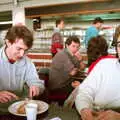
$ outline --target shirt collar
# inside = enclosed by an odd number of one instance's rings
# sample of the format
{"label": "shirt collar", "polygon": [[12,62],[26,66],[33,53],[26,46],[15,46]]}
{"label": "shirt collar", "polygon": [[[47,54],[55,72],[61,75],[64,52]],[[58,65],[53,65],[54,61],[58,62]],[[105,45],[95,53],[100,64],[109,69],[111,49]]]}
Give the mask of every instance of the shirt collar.
{"label": "shirt collar", "polygon": [[54,27],[54,32],[60,32],[60,30],[57,26],[55,29]]}
{"label": "shirt collar", "polygon": [[67,49],[68,53],[72,56],[75,56],[73,54],[69,49],[68,47]]}
{"label": "shirt collar", "polygon": [[[2,51],[1,51],[1,56],[2,56],[2,58],[4,61],[11,63],[9,60],[5,52],[5,48],[6,48],[6,46],[4,46],[1,48]],[[18,61],[14,62],[16,64],[20,65],[20,66],[22,66],[26,64],[26,60],[25,60],[25,57],[22,58],[22,59],[18,60]],[[13,64],[13,63],[12,63]]]}

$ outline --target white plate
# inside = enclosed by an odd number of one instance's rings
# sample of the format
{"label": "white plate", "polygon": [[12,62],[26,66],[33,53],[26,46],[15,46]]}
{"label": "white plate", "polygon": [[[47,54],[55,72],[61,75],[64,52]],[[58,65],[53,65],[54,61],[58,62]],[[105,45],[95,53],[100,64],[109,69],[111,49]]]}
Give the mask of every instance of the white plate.
{"label": "white plate", "polygon": [[[26,114],[19,114],[17,113],[17,109],[18,109],[20,105],[21,105],[26,101],[19,101],[14,103],[8,107],[8,111],[12,114],[20,116],[26,116]],[[37,114],[40,114],[48,110],[49,106],[47,103],[39,100],[30,100],[29,102],[33,103],[37,103],[39,108],[39,110]]]}

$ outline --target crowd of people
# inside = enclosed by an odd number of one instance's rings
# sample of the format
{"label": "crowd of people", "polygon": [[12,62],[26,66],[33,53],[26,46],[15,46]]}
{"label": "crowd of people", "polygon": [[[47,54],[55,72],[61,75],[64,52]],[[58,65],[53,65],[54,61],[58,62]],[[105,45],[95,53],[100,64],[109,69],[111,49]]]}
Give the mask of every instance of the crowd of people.
{"label": "crowd of people", "polygon": [[[98,120],[120,120],[120,96],[119,91],[120,81],[119,83],[120,76],[119,72],[120,68],[120,39],[119,26],[117,27],[114,35],[114,39],[113,44],[116,50],[116,56],[109,55],[108,50],[108,45],[106,39],[102,36],[99,35],[99,31],[101,28],[103,21],[101,18],[97,17],[93,22],[93,24],[86,32],[85,43],[87,51],[88,65],[87,63],[88,70],[87,77],[82,81],[77,80],[73,78],[81,71],[85,71],[84,70],[86,66],[84,62],[81,54],[79,50],[81,45],[80,39],[75,35],[70,36],[66,39],[65,44],[61,34],[59,30],[64,28],[64,20],[62,19],[56,21],[56,27],[53,35],[52,36],[51,52],[52,56],[52,62],[49,71],[48,89],[50,92],[54,92],[58,91],[67,93],[67,96],[69,96],[71,92],[77,88],[77,92],[75,92],[75,106],[77,110],[80,115],[82,120],[93,120],[94,116]],[[27,97],[32,98],[39,95],[43,93],[45,89],[44,81],[39,78],[35,65],[32,62],[27,56],[28,51],[32,47],[33,43],[33,35],[31,31],[27,27],[23,25],[15,25],[8,29],[5,38],[5,43],[0,49],[0,109],[0,113],[8,113],[8,106],[20,98],[24,98]]]}

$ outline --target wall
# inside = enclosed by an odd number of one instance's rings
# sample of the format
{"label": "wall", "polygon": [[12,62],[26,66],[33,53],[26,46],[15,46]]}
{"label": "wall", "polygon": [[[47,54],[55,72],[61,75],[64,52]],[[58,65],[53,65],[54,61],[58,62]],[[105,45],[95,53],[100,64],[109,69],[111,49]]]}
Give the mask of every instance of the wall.
{"label": "wall", "polygon": [[[19,6],[26,7],[41,6],[51,5],[55,4],[53,5],[60,4],[74,3],[77,2],[88,2],[89,0],[0,0],[0,12],[3,11],[5,11],[12,10],[16,4]],[[104,1],[102,0],[90,0],[92,1]],[[15,2],[15,1],[20,1],[16,3]]]}

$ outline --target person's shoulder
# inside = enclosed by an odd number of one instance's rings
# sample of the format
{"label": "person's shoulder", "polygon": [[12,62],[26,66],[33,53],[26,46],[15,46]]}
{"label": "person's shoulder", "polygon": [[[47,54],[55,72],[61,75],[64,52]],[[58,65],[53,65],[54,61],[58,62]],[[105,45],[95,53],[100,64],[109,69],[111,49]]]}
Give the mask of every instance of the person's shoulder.
{"label": "person's shoulder", "polygon": [[55,60],[58,59],[56,60],[60,59],[58,60],[66,58],[67,55],[66,54],[64,50],[65,49],[61,50],[61,51],[56,53],[56,54],[53,58],[53,60]]}
{"label": "person's shoulder", "polygon": [[97,29],[93,26],[89,26],[91,27],[87,28],[86,32],[90,32]]}
{"label": "person's shoulder", "polygon": [[118,62],[118,58],[114,57],[110,57],[112,58],[106,58],[102,59],[97,63],[100,64],[107,65],[116,63],[117,60]]}
{"label": "person's shoulder", "polygon": [[96,71],[100,70],[98,71],[102,70],[100,71],[106,71],[106,69],[110,69],[109,70],[113,69],[113,66],[116,66],[118,62],[118,59],[116,58],[104,58],[106,59],[101,59],[89,72],[92,70],[92,71],[96,70],[94,71],[98,70]]}
{"label": "person's shoulder", "polygon": [[63,56],[65,54],[64,50],[60,50],[62,51],[57,52],[55,56]]}
{"label": "person's shoulder", "polygon": [[94,26],[91,26],[90,29],[92,30],[96,30],[98,29]]}

